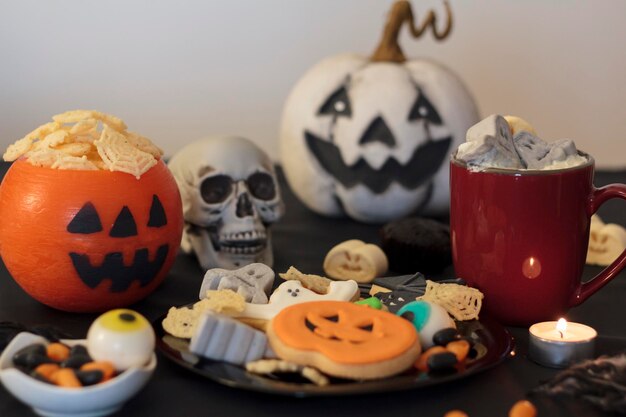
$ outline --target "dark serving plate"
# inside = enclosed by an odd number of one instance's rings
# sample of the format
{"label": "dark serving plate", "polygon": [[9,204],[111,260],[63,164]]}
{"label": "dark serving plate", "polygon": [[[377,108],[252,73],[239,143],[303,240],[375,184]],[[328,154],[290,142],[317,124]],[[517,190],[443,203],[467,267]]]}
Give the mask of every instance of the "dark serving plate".
{"label": "dark serving plate", "polygon": [[164,331],[161,325],[164,315],[153,322],[157,338],[156,347],[166,357],[181,366],[221,384],[235,388],[273,394],[300,397],[346,395],[364,394],[368,393],[405,390],[441,384],[468,377],[496,366],[513,353],[514,339],[505,328],[493,319],[485,316],[478,321],[462,322],[457,324],[461,333],[472,340],[477,353],[475,358],[467,361],[465,367],[453,373],[441,374],[424,374],[413,370],[388,378],[369,381],[355,381],[332,378],[329,385],[322,387],[314,385],[299,377],[276,377],[272,375],[264,376],[253,374],[238,366],[202,358],[188,351],[189,340],[172,337]]}

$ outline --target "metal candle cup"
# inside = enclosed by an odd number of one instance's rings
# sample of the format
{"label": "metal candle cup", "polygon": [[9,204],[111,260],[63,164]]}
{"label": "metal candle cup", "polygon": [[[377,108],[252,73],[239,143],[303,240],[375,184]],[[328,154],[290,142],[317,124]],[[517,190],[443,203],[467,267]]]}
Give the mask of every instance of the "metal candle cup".
{"label": "metal candle cup", "polygon": [[553,321],[537,323],[533,325],[529,328],[529,358],[543,366],[558,368],[564,368],[579,361],[594,357],[595,341],[597,333],[593,328],[579,323],[568,323],[562,319],[558,322]]}

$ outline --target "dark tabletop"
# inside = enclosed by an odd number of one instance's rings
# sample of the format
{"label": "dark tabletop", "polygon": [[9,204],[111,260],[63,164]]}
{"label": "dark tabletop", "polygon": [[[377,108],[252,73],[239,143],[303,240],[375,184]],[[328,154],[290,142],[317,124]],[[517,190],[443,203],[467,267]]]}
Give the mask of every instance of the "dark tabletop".
{"label": "dark tabletop", "polygon": [[[157,370],[148,385],[115,416],[250,416],[257,417],[342,415],[411,416],[442,416],[449,410],[456,408],[464,410],[472,417],[493,416],[506,416],[510,407],[541,382],[555,375],[556,371],[536,365],[527,358],[527,328],[508,328],[515,338],[516,354],[500,365],[483,373],[443,385],[400,392],[361,396],[299,399],[243,391],[219,385],[180,367],[160,355]],[[282,272],[292,265],[304,272],[321,274],[324,256],[331,247],[344,240],[357,238],[368,242],[379,243],[378,226],[360,224],[347,219],[323,218],[307,210],[294,196],[283,181],[282,189],[287,211],[283,219],[272,228],[276,271]],[[598,330],[597,354],[614,353],[626,349],[626,329],[623,321],[626,316],[626,271],[584,304],[570,311],[567,319],[589,325]],[[64,313],[47,307],[30,298],[12,279],[2,263],[0,267],[0,321],[17,321],[26,325],[52,324],[79,338],[84,338],[90,324],[97,315]],[[150,297],[131,307],[153,320],[164,314],[170,306],[180,306],[196,300],[203,273],[192,257],[179,255],[167,279]],[[554,400],[543,397],[533,397],[532,401],[537,405],[540,417],[577,416],[592,417],[606,415],[578,400]],[[0,387],[0,417],[11,417],[35,415]],[[599,212],[604,221],[626,225],[626,211],[619,201],[610,201]],[[597,172],[595,182],[597,186],[615,182],[626,182],[626,172]],[[586,266],[584,276],[585,281],[597,274],[602,268]],[[439,277],[454,277],[454,270],[450,266]],[[1,164],[0,171],[3,176],[9,164]]]}

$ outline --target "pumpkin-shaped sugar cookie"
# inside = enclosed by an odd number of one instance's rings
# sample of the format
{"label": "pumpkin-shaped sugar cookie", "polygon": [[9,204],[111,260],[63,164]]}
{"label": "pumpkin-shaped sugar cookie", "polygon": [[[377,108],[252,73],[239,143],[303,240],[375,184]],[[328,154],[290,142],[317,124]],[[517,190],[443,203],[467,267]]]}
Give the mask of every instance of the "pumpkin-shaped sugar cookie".
{"label": "pumpkin-shaped sugar cookie", "polygon": [[283,310],[270,322],[267,331],[271,346],[279,357],[285,360],[315,367],[329,375],[353,379],[374,379],[387,377],[401,372],[411,367],[421,352],[421,348],[416,330],[409,322],[393,314],[348,302],[334,301],[316,301],[293,305]]}

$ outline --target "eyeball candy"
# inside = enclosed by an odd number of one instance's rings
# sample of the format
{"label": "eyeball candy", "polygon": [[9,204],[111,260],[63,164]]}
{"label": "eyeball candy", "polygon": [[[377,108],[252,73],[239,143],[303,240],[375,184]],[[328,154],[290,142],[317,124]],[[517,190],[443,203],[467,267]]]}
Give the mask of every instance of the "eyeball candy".
{"label": "eyeball candy", "polygon": [[434,345],[433,336],[439,331],[446,328],[456,328],[455,323],[444,308],[436,304],[430,302],[418,300],[408,303],[398,310],[396,314],[410,321],[415,327],[418,332],[423,349],[428,349]]}
{"label": "eyeball candy", "polygon": [[94,321],[87,334],[87,348],[92,358],[96,361],[110,361],[119,372],[132,367],[141,367],[149,361],[153,353],[155,344],[155,334],[149,322],[141,315],[134,311],[126,309],[116,309],[103,314]]}

